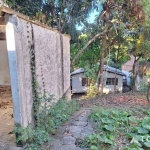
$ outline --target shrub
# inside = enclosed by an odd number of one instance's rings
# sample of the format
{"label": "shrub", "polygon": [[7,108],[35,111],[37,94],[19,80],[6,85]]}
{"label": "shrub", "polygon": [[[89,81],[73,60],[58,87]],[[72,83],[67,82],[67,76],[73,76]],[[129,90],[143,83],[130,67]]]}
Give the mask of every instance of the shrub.
{"label": "shrub", "polygon": [[140,82],[138,85],[138,90],[142,92],[146,92],[148,87],[148,80],[149,76],[145,76]]}
{"label": "shrub", "polygon": [[26,141],[27,143],[27,148],[25,149],[32,150],[39,150],[46,149],[46,145],[47,147],[50,143],[52,139],[50,135],[55,134],[56,130],[62,124],[69,119],[70,115],[74,112],[79,109],[79,105],[77,101],[67,101],[62,99],[60,100],[56,103],[51,106],[47,104],[52,100],[52,96],[48,97],[44,96],[40,98],[39,99],[40,103],[42,104],[38,112],[39,113],[35,115],[37,116],[36,124],[35,126],[31,125],[30,125],[26,128],[16,127],[15,132],[19,135],[17,139],[17,143],[19,143],[21,141]]}

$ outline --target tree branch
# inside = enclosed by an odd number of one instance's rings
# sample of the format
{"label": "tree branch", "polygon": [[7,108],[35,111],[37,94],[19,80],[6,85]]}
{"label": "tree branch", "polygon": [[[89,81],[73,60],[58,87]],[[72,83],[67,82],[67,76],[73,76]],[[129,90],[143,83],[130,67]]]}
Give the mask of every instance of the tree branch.
{"label": "tree branch", "polygon": [[61,29],[62,32],[67,21],[73,10],[75,6],[79,1],[80,0],[77,0],[75,4],[73,5],[71,10],[70,11],[68,15],[67,14],[63,25]]}
{"label": "tree branch", "polygon": [[51,11],[52,15],[56,21],[57,23],[58,26],[59,24],[59,22],[56,16],[54,9],[55,6],[51,3],[50,2]]}
{"label": "tree branch", "polygon": [[84,51],[94,40],[103,35],[105,35],[109,27],[110,23],[108,23],[105,28],[103,32],[96,34],[93,38],[89,40],[85,46],[76,54],[71,63],[71,67],[75,62],[76,60]]}
{"label": "tree branch", "polygon": [[64,9],[64,5],[61,10],[60,15],[58,21],[58,30],[62,33],[61,21]]}

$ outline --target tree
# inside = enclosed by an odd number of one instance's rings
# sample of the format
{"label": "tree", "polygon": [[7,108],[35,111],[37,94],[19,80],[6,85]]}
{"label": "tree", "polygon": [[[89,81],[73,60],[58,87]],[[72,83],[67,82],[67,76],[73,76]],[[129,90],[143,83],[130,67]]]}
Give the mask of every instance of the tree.
{"label": "tree", "polygon": [[[118,69],[121,68],[122,64],[128,61],[130,58],[128,51],[130,49],[130,45],[126,38],[127,37],[125,37],[122,35],[121,34],[122,31],[117,30],[117,35],[114,35],[113,39],[111,41],[113,42],[109,43],[109,45],[111,52],[111,58],[114,62],[115,64],[112,66],[117,69],[115,69],[116,70],[115,73],[115,82],[116,84],[116,76],[117,70]],[[114,90],[116,93],[116,85],[115,83],[114,86]]]}
{"label": "tree", "polygon": [[[135,0],[137,1],[129,0],[98,0],[94,1],[86,0],[81,1],[79,0],[58,0],[60,1],[54,0],[41,0],[43,1],[38,0],[38,3],[36,9],[36,15],[34,10],[32,13],[38,18],[39,21],[59,30],[61,34],[62,33],[69,33],[72,37],[72,43],[78,41],[78,35],[76,31],[76,24],[82,23],[88,30],[89,24],[87,18],[92,7],[96,8],[100,5],[102,5],[103,9],[102,11],[99,11],[99,15],[96,17],[97,23],[91,25],[91,29],[93,26],[97,26],[96,28],[94,27],[92,32],[89,37],[92,37],[76,54],[72,60],[71,65],[73,65],[80,55],[84,53],[85,49],[90,45],[97,39],[100,41],[101,50],[99,54],[100,65],[99,69],[100,79],[99,86],[100,94],[102,91],[103,80],[102,77],[103,72],[104,58],[108,52],[107,48],[109,48],[113,42],[114,37],[120,32],[122,37],[138,28],[140,26],[144,26],[145,16],[148,10],[144,12],[142,8],[146,8],[145,3],[149,1],[145,0],[143,1],[146,2],[141,4],[142,0]],[[28,2],[31,0],[27,0],[21,4],[22,0],[15,0],[19,5],[26,8],[22,10],[28,9]],[[62,37],[60,33],[61,48],[63,53],[63,48]],[[109,36],[113,33],[113,37]],[[7,0],[12,1],[14,0]],[[119,52],[121,55],[120,51]]]}
{"label": "tree", "polygon": [[138,73],[139,75],[139,71],[138,67],[136,70],[136,67],[137,63],[141,60],[139,59],[144,59],[146,61],[150,59],[150,50],[149,45],[150,47],[149,38],[149,32],[147,30],[143,29],[140,33],[140,35],[138,32],[137,36],[138,34],[138,38],[134,38],[136,39],[134,41],[135,45],[131,51],[130,51],[135,58],[134,61],[132,72],[133,75],[132,76],[133,80],[132,85],[132,90],[135,91],[136,89],[136,88],[135,84]]}
{"label": "tree", "polygon": [[[86,52],[82,53],[84,54],[79,56],[72,69],[77,67],[82,68],[86,67],[84,66],[89,66],[89,68],[91,68],[96,65],[99,61],[99,55],[100,51],[99,40],[97,40],[91,44],[87,49]],[[84,44],[85,43],[83,39],[79,39],[78,43],[71,44],[71,60],[78,51],[78,49],[80,49]]]}
{"label": "tree", "polygon": [[31,17],[36,16],[36,13],[40,11],[42,8],[43,0],[38,0],[34,1],[30,0],[23,0],[25,1],[19,0],[6,0],[7,4],[13,9],[22,13]]}
{"label": "tree", "polygon": [[100,55],[100,69],[99,67],[100,73],[100,79],[99,86],[100,94],[102,91],[102,87],[103,81],[102,76],[103,72],[104,58],[106,51],[106,47],[110,39],[108,39],[108,35],[112,33],[113,30],[116,31],[116,35],[118,31],[118,29],[122,29],[122,34],[127,34],[123,31],[125,30],[128,32],[133,30],[133,28],[136,28],[145,21],[145,18],[143,8],[140,2],[142,2],[139,0],[135,2],[134,2],[130,0],[120,0],[116,1],[112,0],[106,0],[103,4],[103,10],[100,15],[98,19],[98,24],[101,29],[101,32],[94,35],[92,39],[88,41],[88,43],[77,53],[72,61],[72,65],[73,65],[75,61],[93,41],[101,36],[101,47],[102,49]]}

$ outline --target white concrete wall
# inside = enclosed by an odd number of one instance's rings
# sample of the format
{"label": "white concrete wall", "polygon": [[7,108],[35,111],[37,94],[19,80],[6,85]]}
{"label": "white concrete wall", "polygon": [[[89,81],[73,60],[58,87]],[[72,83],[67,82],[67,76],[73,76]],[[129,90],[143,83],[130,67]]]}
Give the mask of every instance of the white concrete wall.
{"label": "white concrete wall", "polygon": [[[34,59],[32,60],[35,64],[35,70],[37,85],[37,89],[39,93],[44,93],[45,90],[48,95],[54,95],[56,103],[68,89],[67,97],[71,97],[70,88],[70,37],[66,35],[63,35],[63,55],[60,48],[59,33],[56,31],[50,30],[26,21],[15,16],[10,16],[9,20],[6,26],[7,44],[7,49],[9,57],[9,61],[11,81],[14,109],[14,113],[15,123],[18,123],[24,127],[26,127],[33,122],[33,99],[32,86],[31,63],[31,50],[35,51],[34,52]],[[64,86],[61,85],[64,81]],[[64,58],[63,62],[61,58]]]}
{"label": "white concrete wall", "polygon": [[7,49],[6,42],[5,40],[0,40],[0,85],[10,85],[10,74],[9,70],[8,57]]}
{"label": "white concrete wall", "polygon": [[82,86],[82,78],[85,77],[83,73],[79,73],[81,74],[76,74],[72,76],[72,93],[83,93],[87,92],[88,88],[86,86]]}
{"label": "white concrete wall", "polygon": [[[61,51],[60,40],[60,34],[51,30],[46,29],[36,25],[31,25],[33,26],[35,51],[35,61],[36,75],[38,84],[38,88],[39,92],[44,92],[44,90],[45,90],[47,94],[54,95],[55,101],[55,102],[61,98],[64,94],[69,89],[67,97],[71,100],[70,87],[70,37],[66,36],[67,35],[62,35],[63,41],[63,55]],[[62,54],[63,56],[63,61],[62,58]]]}
{"label": "white concrete wall", "polygon": [[32,43],[32,39],[31,26],[29,22],[23,20],[18,18],[18,27],[14,26],[14,33],[15,43],[16,53],[17,65],[18,77],[19,99],[20,103],[21,115],[22,126],[25,127],[29,124],[33,122],[32,109],[33,104],[32,91],[32,79],[30,61],[30,44]]}
{"label": "white concrete wall", "polygon": [[[103,93],[107,93],[106,94],[110,92],[114,92],[114,85],[106,85],[106,78],[115,78],[115,74],[114,73],[110,73],[105,71],[103,75],[104,84],[103,87]],[[123,76],[117,75],[116,74],[116,78],[118,78],[118,85],[116,85],[116,90],[122,92],[123,80]]]}

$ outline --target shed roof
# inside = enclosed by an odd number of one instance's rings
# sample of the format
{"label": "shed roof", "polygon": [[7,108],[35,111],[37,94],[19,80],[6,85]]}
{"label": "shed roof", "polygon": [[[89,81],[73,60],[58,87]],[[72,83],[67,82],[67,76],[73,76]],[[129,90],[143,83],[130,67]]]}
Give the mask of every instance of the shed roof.
{"label": "shed roof", "polygon": [[115,74],[115,73],[122,76],[126,76],[122,71],[113,67],[107,66],[105,64],[104,69],[104,70]]}
{"label": "shed roof", "polygon": [[71,73],[71,75],[79,74],[80,73],[84,73],[84,69],[82,68],[80,68],[76,70]]}
{"label": "shed roof", "polygon": [[[126,76],[121,70],[108,66],[104,65],[104,70],[115,74],[115,73],[122,76]],[[80,73],[84,73],[84,69],[82,68],[80,68],[76,70],[71,73],[71,75],[79,74]]]}

